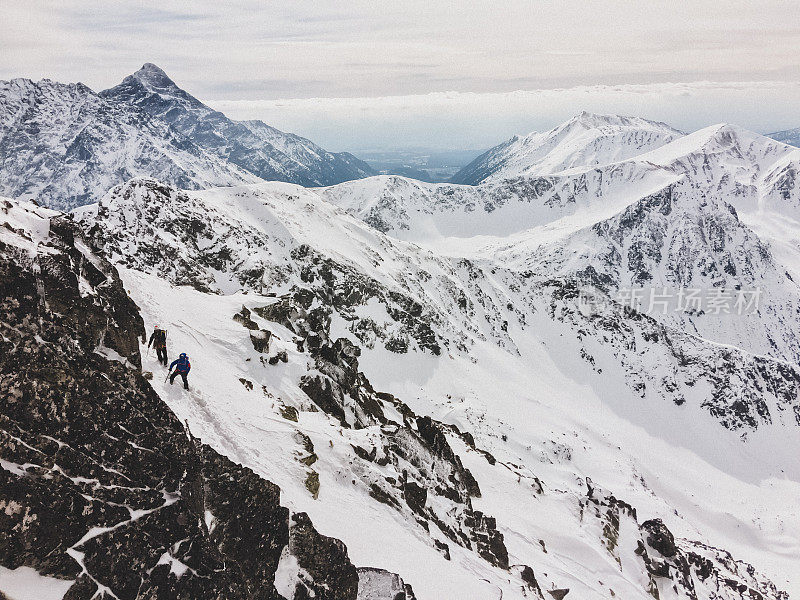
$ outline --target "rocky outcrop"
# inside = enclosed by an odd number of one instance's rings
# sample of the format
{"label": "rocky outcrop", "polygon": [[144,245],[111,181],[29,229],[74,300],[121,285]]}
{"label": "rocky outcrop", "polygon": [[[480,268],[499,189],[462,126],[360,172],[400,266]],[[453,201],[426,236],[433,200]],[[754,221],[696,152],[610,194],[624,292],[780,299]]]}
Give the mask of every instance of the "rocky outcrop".
{"label": "rocky outcrop", "polygon": [[138,339],[143,329],[137,307],[127,297],[115,271],[75,233],[68,219],[17,204],[5,207],[38,222],[47,233],[41,240],[20,229],[0,240],[0,565],[7,568],[29,567],[44,575],[74,582],[65,597],[71,600],[95,598],[254,599],[279,600],[274,583],[283,551],[289,546],[303,569],[295,598],[357,599],[358,575],[342,542],[318,534],[305,514],[292,514],[280,504],[280,489],[195,439],[156,394],[138,368]]}
{"label": "rocky outcrop", "polygon": [[[509,569],[508,553],[494,518],[472,508],[472,498],[480,497],[480,487],[470,471],[464,467],[447,439],[449,428],[427,416],[418,416],[392,394],[376,392],[364,374],[359,371],[360,348],[346,338],[330,339],[330,312],[321,307],[309,310],[315,292],[301,289],[277,299],[273,304],[253,307],[253,312],[262,318],[276,322],[298,335],[300,346],[306,349],[314,360],[317,373],[303,376],[299,386],[319,408],[337,420],[345,427],[359,429],[370,427],[377,429],[376,445],[369,449],[353,447],[362,464],[354,468],[373,499],[401,512],[407,511],[408,518],[419,523],[428,531],[434,525],[452,542],[473,550],[488,562],[503,569]],[[431,544],[449,558],[449,546],[442,540],[432,536]],[[399,480],[381,475],[381,468],[390,464],[402,476]],[[389,412],[402,414],[402,424],[387,417]]]}
{"label": "rocky outcrop", "polygon": [[359,582],[358,600],[417,600],[410,585],[406,584],[398,575],[382,569],[363,567],[358,569]]}
{"label": "rocky outcrop", "polygon": [[[7,299],[16,296],[14,282],[22,278],[35,292],[34,299],[77,331],[77,342],[83,351],[92,351],[97,348],[112,350],[135,366],[142,366],[138,338],[145,338],[144,325],[136,307],[123,288],[116,269],[93,249],[81,230],[68,217],[57,215],[47,219],[35,216],[36,208],[30,204],[28,209],[21,209],[19,204],[3,200],[0,204],[0,213],[30,211],[31,218],[47,222],[49,233],[45,251],[32,254],[10,244],[3,244],[2,251],[7,257],[4,267],[9,272],[3,281]],[[13,231],[23,242],[34,243],[29,233],[21,229]]]}
{"label": "rocky outcrop", "polygon": [[[0,563],[7,568],[29,566],[46,575],[76,580],[67,597],[88,599],[104,589],[122,599],[142,596],[182,598],[276,598],[271,583],[282,547],[288,542],[288,510],[279,505],[279,489],[191,438],[137,369],[94,352],[94,346],[103,339],[132,361],[138,356],[138,335],[142,334],[141,318],[111,270],[101,280],[97,255],[82,255],[67,223],[55,223],[51,229],[48,246],[33,260],[42,266],[38,272],[15,247],[0,243],[2,298],[0,392],[3,398],[0,426],[3,467],[0,471],[0,520]],[[78,281],[87,270],[95,283],[81,297]],[[99,336],[100,330],[117,328],[114,336]]]}
{"label": "rocky outcrop", "polygon": [[308,598],[317,598],[321,600],[351,600],[357,597],[359,586],[359,577],[357,569],[349,562],[345,545],[339,540],[318,534],[306,513],[296,513],[291,517],[289,551],[296,559],[301,573],[294,595],[294,600],[304,600]]}
{"label": "rocky outcrop", "polygon": [[[639,523],[636,510],[630,505],[587,480],[587,494],[579,503],[583,525],[597,531],[609,555],[624,569],[637,564],[645,575],[644,590],[656,599],[660,598],[659,590],[668,586],[675,597],[684,600],[698,600],[702,598],[750,598],[788,600],[788,594],[780,590],[770,581],[761,575],[749,564],[733,559],[727,552],[696,542],[676,538],[660,519],[652,519]],[[629,548],[636,548],[631,554]]]}

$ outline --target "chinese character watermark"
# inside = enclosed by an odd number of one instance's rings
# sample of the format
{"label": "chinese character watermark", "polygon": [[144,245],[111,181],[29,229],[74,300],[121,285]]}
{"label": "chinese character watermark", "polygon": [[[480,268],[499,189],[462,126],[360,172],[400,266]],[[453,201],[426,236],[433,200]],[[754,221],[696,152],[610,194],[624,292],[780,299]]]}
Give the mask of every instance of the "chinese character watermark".
{"label": "chinese character watermark", "polygon": [[610,308],[612,304],[632,309],[647,314],[659,314],[684,313],[694,315],[704,314],[711,315],[746,315],[758,311],[762,294],[761,287],[746,289],[700,288],[684,288],[672,289],[665,287],[658,288],[621,288],[612,296],[600,295],[594,292],[581,290],[579,297],[579,304],[582,310],[598,313]]}

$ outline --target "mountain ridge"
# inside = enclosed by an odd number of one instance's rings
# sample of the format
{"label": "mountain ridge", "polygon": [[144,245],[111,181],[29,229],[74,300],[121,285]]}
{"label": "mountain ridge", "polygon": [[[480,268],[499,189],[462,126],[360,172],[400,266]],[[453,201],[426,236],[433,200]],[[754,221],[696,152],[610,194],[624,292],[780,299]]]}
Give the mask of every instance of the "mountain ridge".
{"label": "mountain ridge", "polygon": [[[592,380],[614,381],[614,396],[643,404],[667,423],[685,414],[687,431],[674,433],[686,445],[692,438],[689,432],[702,433],[720,442],[702,444],[697,437],[694,460],[723,464],[710,448],[717,443],[731,452],[733,438],[759,457],[766,438],[783,431],[785,442],[796,439],[795,402],[800,373],[771,361],[707,342],[648,317],[622,312],[586,316],[577,304],[578,283],[567,278],[533,277],[486,261],[443,258],[410,244],[376,235],[317,197],[317,191],[271,182],[227,190],[188,192],[183,199],[152,181],[137,181],[113,191],[93,213],[80,217],[111,256],[123,262],[129,286],[148,307],[148,314],[177,314],[180,306],[201,302],[198,312],[229,323],[225,310],[214,307],[223,302],[228,313],[238,311],[243,301],[259,329],[271,330],[270,359],[286,350],[288,373],[307,373],[293,341],[297,335],[309,340],[305,327],[321,327],[321,339],[347,338],[330,356],[357,357],[359,367],[377,389],[388,390],[417,414],[433,412],[432,416],[471,434],[475,447],[489,452],[500,463],[518,465],[518,472],[528,478],[536,475],[546,490],[552,489],[555,473],[545,468],[539,459],[512,457],[517,452],[504,446],[499,430],[521,448],[535,440],[533,453],[567,452],[559,444],[569,445],[573,458],[550,459],[562,469],[575,460],[579,449],[547,429],[538,431],[535,424],[543,419],[548,424],[563,409],[564,398],[548,382],[545,366],[558,356],[564,370],[588,369]],[[329,384],[313,384],[306,378],[305,392],[281,386],[280,403],[297,409],[301,423],[311,423],[308,409],[309,396],[336,420],[345,419],[359,441],[350,441],[361,448],[367,458],[355,459],[356,483],[394,507],[391,497],[404,506],[391,485],[371,475],[370,459],[384,444],[359,402],[363,391],[351,396],[325,392]],[[264,464],[246,449],[255,447],[257,429],[249,432],[227,417],[226,398],[240,386],[233,376],[219,377],[230,343],[215,350],[215,358],[194,358],[217,365],[217,379],[231,379],[225,390],[205,378],[203,387],[215,385],[208,415],[191,417],[191,405],[180,404],[195,428],[233,450],[246,464]],[[520,525],[495,495],[506,488],[482,483],[497,480],[482,454],[472,453],[456,433],[447,435],[465,465],[474,473],[487,511],[496,520],[512,558],[530,555],[535,539],[522,543]],[[431,585],[414,578],[418,568],[372,539],[354,544],[375,555],[386,555],[383,567],[402,561],[402,571],[418,594],[431,594]],[[512,414],[532,409],[514,399],[535,381],[547,391],[537,397],[535,415],[530,423],[514,422]],[[160,258],[181,247],[177,262],[188,277],[168,278],[182,286],[169,288],[155,275],[164,271]],[[501,400],[466,374],[477,369],[489,386],[500,375],[519,383]],[[191,332],[212,350],[228,325],[208,323]],[[336,477],[323,477],[323,468],[340,469],[343,458],[319,458],[322,486],[338,497]],[[323,515],[327,508],[309,507],[314,520],[319,519],[349,540],[334,514]],[[559,584],[554,565],[531,565],[539,582]],[[432,529],[421,548],[444,541],[451,557],[464,551]],[[255,382],[274,381],[257,363],[237,376]],[[452,584],[467,585],[461,574],[443,563],[440,571]],[[632,504],[649,516],[662,514],[637,493]],[[334,382],[343,382],[338,371],[322,363],[315,367]],[[583,474],[607,488],[606,477],[591,469]],[[428,487],[428,506],[438,515],[441,505]],[[559,542],[542,532],[549,551],[558,553]],[[411,364],[421,370],[419,388],[411,380]],[[599,450],[598,442],[581,441],[591,446],[586,458]],[[195,230],[191,224],[202,217],[209,225]],[[186,337],[176,321],[171,335]],[[603,510],[623,510],[601,499]],[[313,431],[315,449],[326,439]],[[175,295],[174,307],[157,297]],[[547,490],[539,502],[556,502]],[[688,520],[701,529],[699,513]],[[258,295],[276,290],[274,301]],[[350,512],[361,511],[341,497]],[[481,597],[473,587],[464,597]],[[384,415],[394,410],[383,400]],[[626,554],[619,560],[633,568]],[[554,393],[553,408],[545,398]],[[182,206],[182,220],[173,207]],[[771,391],[762,398],[757,389]]]}
{"label": "mountain ridge", "polygon": [[101,96],[137,105],[150,114],[165,121],[199,145],[214,152],[224,159],[265,180],[282,180],[307,186],[328,185],[350,179],[375,174],[369,166],[347,153],[337,154],[329,153],[306,139],[293,134],[286,134],[257,120],[235,121],[228,119],[224,114],[209,107],[175,84],[162,69],[151,63],[146,63],[141,69],[125,78],[121,84],[100,92]]}

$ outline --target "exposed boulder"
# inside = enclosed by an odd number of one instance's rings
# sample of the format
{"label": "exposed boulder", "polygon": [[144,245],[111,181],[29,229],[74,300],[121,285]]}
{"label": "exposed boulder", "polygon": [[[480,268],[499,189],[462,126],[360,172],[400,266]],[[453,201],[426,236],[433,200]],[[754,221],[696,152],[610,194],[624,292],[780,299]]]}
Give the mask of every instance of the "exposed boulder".
{"label": "exposed boulder", "polygon": [[295,557],[300,568],[300,576],[294,596],[294,600],[304,600],[308,598],[315,598],[319,600],[355,600],[358,594],[359,578],[357,570],[349,561],[345,545],[339,540],[321,535],[315,529],[306,513],[296,513],[291,517],[289,548],[291,554]]}
{"label": "exposed boulder", "polygon": [[400,576],[385,570],[371,567],[361,567],[357,568],[359,580],[357,600],[417,600],[410,585],[406,584]]}

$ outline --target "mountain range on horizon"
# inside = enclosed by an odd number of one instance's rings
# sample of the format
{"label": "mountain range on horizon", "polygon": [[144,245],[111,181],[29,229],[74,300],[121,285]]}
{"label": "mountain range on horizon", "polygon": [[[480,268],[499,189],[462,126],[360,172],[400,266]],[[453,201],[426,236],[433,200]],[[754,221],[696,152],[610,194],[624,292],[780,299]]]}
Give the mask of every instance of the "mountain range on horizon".
{"label": "mountain range on horizon", "polygon": [[[0,83],[0,196],[0,252],[0,597],[49,590],[47,600],[150,598],[316,600],[789,600],[800,597],[800,246],[800,148],[726,123],[687,133],[645,118],[582,113],[547,131],[514,137],[476,158],[449,183],[429,183],[397,175],[374,175],[350,154],[335,155],[258,121],[233,121],[181,90],[160,68],[150,64],[99,94],[81,85],[21,80]],[[192,359],[188,389],[171,384],[146,340],[155,325],[167,330],[170,361],[183,351]],[[688,290],[697,300],[668,309],[653,301],[659,296],[684,301]]]}

